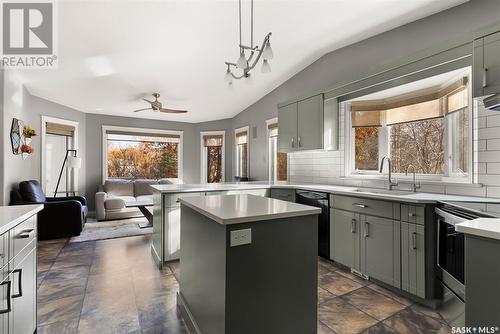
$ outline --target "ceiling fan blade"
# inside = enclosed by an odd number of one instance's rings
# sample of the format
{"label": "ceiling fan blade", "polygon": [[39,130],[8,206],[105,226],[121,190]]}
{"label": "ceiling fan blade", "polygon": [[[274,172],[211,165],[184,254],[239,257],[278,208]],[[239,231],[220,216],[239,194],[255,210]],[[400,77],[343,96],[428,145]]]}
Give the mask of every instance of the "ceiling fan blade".
{"label": "ceiling fan blade", "polygon": [[160,109],[161,112],[168,113],[185,113],[189,111],[185,110],[181,110],[169,109],[164,108]]}
{"label": "ceiling fan blade", "polygon": [[143,100],[151,104],[155,101],[150,101],[144,98],[143,99]]}
{"label": "ceiling fan blade", "polygon": [[134,112],[138,112],[148,110],[152,110],[152,108],[144,108],[142,109],[134,110]]}

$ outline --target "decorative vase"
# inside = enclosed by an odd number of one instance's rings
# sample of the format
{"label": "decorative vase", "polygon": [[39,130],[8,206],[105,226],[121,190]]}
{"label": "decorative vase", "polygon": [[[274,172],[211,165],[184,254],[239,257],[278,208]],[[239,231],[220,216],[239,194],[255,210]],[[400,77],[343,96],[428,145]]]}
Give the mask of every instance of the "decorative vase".
{"label": "decorative vase", "polygon": [[25,138],[25,144],[28,145],[31,143],[32,139],[30,136],[29,138]]}
{"label": "decorative vase", "polygon": [[30,154],[25,152],[22,152],[21,156],[22,154],[22,159],[25,160],[29,157]]}

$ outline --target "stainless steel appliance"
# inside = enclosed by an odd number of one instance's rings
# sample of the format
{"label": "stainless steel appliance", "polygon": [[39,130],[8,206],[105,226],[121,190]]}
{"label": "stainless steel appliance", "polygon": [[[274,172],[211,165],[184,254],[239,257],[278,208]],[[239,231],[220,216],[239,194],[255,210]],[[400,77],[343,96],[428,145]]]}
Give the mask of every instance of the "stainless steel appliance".
{"label": "stainless steel appliance", "polygon": [[500,215],[493,212],[488,212],[488,203],[463,202],[440,202],[435,209],[437,220],[437,278],[442,286],[442,304],[439,311],[451,326],[463,326],[465,321],[464,315],[466,298],[465,287],[465,238],[463,234],[455,231],[455,224],[482,217],[492,217],[497,219]]}
{"label": "stainless steel appliance", "polygon": [[296,191],[296,202],[303,204],[321,208],[322,212],[318,217],[318,255],[329,260],[330,256],[330,234],[329,205],[329,194],[325,193],[306,191]]}

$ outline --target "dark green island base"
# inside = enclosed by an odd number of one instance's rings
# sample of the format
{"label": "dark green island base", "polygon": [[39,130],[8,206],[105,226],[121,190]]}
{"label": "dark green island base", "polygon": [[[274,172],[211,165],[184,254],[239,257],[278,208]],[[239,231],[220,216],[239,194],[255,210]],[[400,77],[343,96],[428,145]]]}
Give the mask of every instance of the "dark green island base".
{"label": "dark green island base", "polygon": [[[210,214],[204,213],[181,200],[181,217],[180,292],[178,296],[178,305],[188,325],[195,333],[212,334],[249,334],[262,333],[285,334],[304,334],[317,332],[317,269],[318,235],[317,212],[310,209],[319,209],[292,203],[296,216],[274,214],[267,218],[259,217],[254,221],[245,221],[233,222],[219,221]],[[251,229],[251,243],[231,247],[231,231]],[[283,206],[286,202],[257,196],[247,195],[252,202],[257,201],[268,209],[273,205]],[[210,196],[212,201],[223,201],[230,196]],[[234,202],[245,202],[244,195],[234,195],[240,197]],[[297,213],[301,208],[306,210],[301,214]],[[252,208],[247,208],[244,212],[250,212]]]}

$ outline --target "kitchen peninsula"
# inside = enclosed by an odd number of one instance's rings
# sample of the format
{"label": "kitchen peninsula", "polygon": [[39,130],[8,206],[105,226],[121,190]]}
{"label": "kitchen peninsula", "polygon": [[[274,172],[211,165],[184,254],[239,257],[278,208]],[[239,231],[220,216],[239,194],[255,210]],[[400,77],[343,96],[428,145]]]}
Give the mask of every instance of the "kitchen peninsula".
{"label": "kitchen peninsula", "polygon": [[246,334],[259,333],[291,334],[296,333],[315,333],[317,324],[317,253],[318,231],[317,216],[322,209],[289,202],[247,194],[185,197],[180,199],[182,220],[180,268],[181,272],[178,305],[197,333],[213,334],[234,333]]}

